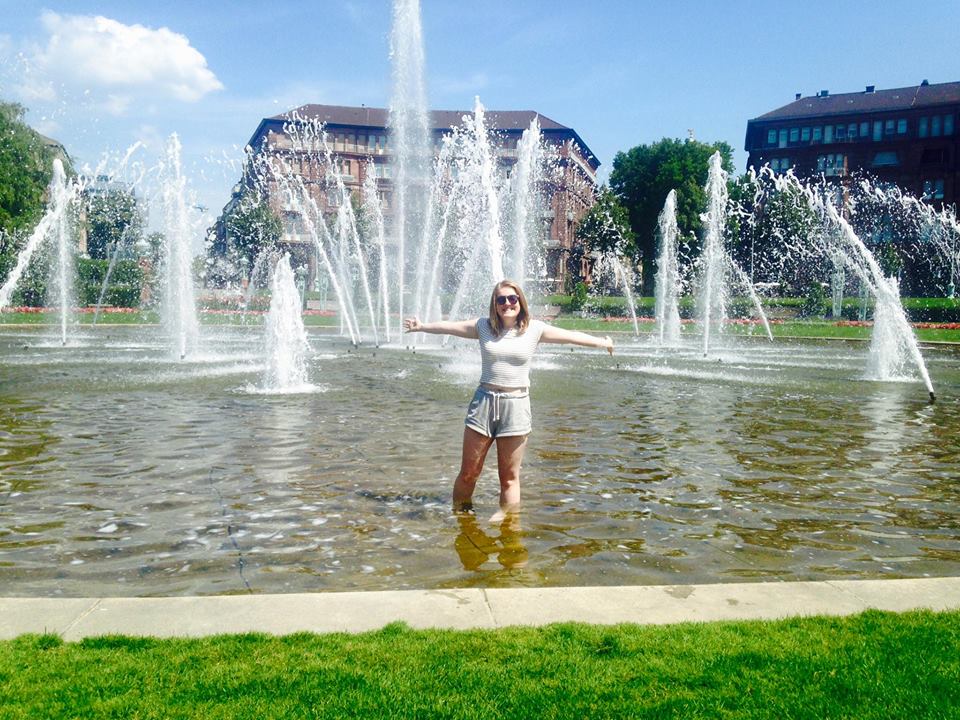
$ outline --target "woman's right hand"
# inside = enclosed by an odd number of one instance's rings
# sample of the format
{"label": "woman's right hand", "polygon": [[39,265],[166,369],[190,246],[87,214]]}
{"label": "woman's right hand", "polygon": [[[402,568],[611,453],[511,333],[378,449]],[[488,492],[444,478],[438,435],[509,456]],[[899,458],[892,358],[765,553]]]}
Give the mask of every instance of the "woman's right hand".
{"label": "woman's right hand", "polygon": [[405,319],[403,324],[405,332],[417,332],[421,331],[422,325],[418,318],[413,317]]}

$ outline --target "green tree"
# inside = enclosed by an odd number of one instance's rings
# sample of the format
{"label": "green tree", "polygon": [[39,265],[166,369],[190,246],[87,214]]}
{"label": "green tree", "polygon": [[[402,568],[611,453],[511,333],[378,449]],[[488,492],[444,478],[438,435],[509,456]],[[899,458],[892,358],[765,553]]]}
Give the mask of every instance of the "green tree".
{"label": "green tree", "polygon": [[730,250],[734,259],[752,281],[768,283],[773,282],[782,283],[784,291],[802,295],[819,272],[816,245],[809,240],[823,231],[823,223],[800,187],[791,183],[777,188],[772,177],[765,174],[758,176],[748,173],[729,183],[729,209],[727,235],[731,239]]}
{"label": "green tree", "polygon": [[248,267],[252,268],[257,256],[264,250],[273,248],[280,241],[283,231],[281,221],[265,202],[256,193],[248,193],[241,196],[228,211],[224,220],[228,247],[248,263]]}
{"label": "green tree", "polygon": [[627,211],[613,192],[604,185],[599,191],[595,202],[585,216],[581,219],[576,228],[576,237],[590,249],[604,253],[612,252],[618,255],[635,256],[634,240],[635,236],[630,225],[630,219]]}
{"label": "green tree", "polygon": [[144,224],[143,216],[135,196],[131,191],[124,189],[109,189],[105,191],[93,193],[88,197],[86,224],[87,236],[87,253],[93,259],[107,259],[112,249],[119,246],[130,247],[140,238]]}
{"label": "green tree", "polygon": [[46,139],[23,122],[25,108],[17,104],[0,101],[0,137],[4,138],[0,144],[0,229],[8,233],[33,226],[42,215],[46,190],[51,178],[53,160],[58,154]]}
{"label": "green tree", "polygon": [[17,104],[0,101],[0,191],[0,283],[13,266],[27,231],[38,222],[43,213],[47,190],[51,177],[54,158],[59,156],[65,163],[65,169],[70,170],[66,157],[49,141],[25,124],[23,120],[25,109]]}
{"label": "green tree", "polygon": [[682,237],[689,237],[701,229],[700,215],[706,208],[705,186],[709,167],[709,157],[720,151],[725,171],[733,172],[732,149],[725,141],[710,144],[666,138],[651,145],[641,145],[615,155],[609,185],[628,212],[631,227],[636,236],[634,246],[636,254],[634,260],[642,263],[643,293],[649,295],[653,293],[656,224],[667,195],[671,189],[676,189],[678,226]]}

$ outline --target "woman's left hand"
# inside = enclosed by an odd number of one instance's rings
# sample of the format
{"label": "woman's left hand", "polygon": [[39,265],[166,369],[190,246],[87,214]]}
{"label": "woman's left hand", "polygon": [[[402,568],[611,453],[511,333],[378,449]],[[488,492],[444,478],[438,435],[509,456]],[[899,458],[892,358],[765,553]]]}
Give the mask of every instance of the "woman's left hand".
{"label": "woman's left hand", "polygon": [[613,355],[614,345],[611,336],[605,336],[605,348],[611,356]]}

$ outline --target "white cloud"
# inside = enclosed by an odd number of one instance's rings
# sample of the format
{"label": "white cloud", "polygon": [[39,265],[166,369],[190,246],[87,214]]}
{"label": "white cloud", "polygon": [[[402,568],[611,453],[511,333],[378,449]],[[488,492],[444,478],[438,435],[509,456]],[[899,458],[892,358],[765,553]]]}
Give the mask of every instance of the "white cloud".
{"label": "white cloud", "polygon": [[103,16],[70,16],[45,11],[40,20],[48,35],[45,45],[34,49],[31,63],[36,73],[43,76],[47,87],[59,86],[68,91],[90,91],[110,114],[124,114],[136,100],[174,100],[194,102],[223,87],[201,53],[192,47],[188,38],[167,28],[153,29],[138,25],[126,25]]}

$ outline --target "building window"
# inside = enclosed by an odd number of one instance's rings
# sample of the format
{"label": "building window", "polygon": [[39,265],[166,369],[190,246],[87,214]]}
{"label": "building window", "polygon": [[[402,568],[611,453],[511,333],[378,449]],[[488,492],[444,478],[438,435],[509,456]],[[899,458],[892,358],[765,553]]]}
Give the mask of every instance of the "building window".
{"label": "building window", "polygon": [[939,137],[942,133],[942,121],[940,116],[933,116],[931,119],[931,136],[935,137]]}
{"label": "building window", "polygon": [[882,140],[883,134],[883,125],[882,121],[875,121],[873,124],[873,141],[878,141]]}
{"label": "building window", "polygon": [[954,117],[952,114],[944,115],[943,122],[943,135],[953,135],[954,131]]}
{"label": "building window", "polygon": [[860,137],[864,138],[868,138],[870,133],[870,126],[869,122],[861,122],[860,124],[859,133]]}
{"label": "building window", "polygon": [[800,134],[799,128],[791,128],[789,131],[789,142],[794,143],[798,142],[800,137],[799,132]]}
{"label": "building window", "polygon": [[876,153],[871,164],[875,167],[882,167],[895,166],[899,165],[899,160],[896,151],[885,151]]}
{"label": "building window", "polygon": [[925,117],[921,117],[919,121],[918,126],[918,137],[923,138],[927,137],[929,133],[929,118]]}
{"label": "building window", "polygon": [[817,157],[817,171],[822,173],[827,176],[836,176],[843,175],[846,159],[844,154],[840,153],[834,153],[832,154],[822,155]]}
{"label": "building window", "polygon": [[767,133],[767,145],[776,145],[777,141],[777,133],[776,129],[769,129]]}
{"label": "building window", "polygon": [[775,172],[785,172],[790,169],[791,163],[789,158],[772,158],[769,164],[771,169]]}
{"label": "building window", "polygon": [[922,155],[921,162],[925,164],[939,164],[946,161],[946,152],[944,148],[925,148]]}
{"label": "building window", "polygon": [[848,138],[852,140],[857,137],[857,123],[852,123],[848,125],[847,132]]}
{"label": "building window", "polygon": [[895,121],[892,119],[887,119],[884,124],[884,135],[892,135],[895,130]]}
{"label": "building window", "polygon": [[817,143],[821,142],[822,138],[822,127],[813,127],[812,134],[813,142]]}
{"label": "building window", "polygon": [[834,128],[832,125],[828,125],[825,127],[824,138],[824,143],[833,143],[833,134]]}
{"label": "building window", "polygon": [[844,125],[837,125],[835,128],[835,139],[839,142],[846,139],[846,135],[847,127]]}
{"label": "building window", "polygon": [[897,120],[897,134],[902,135],[907,133],[907,120],[902,118]]}
{"label": "building window", "polygon": [[780,129],[778,140],[779,138],[778,147],[783,148],[787,146],[788,138],[788,129]]}
{"label": "building window", "polygon": [[811,136],[810,127],[803,127],[801,130],[801,142],[809,142]]}
{"label": "building window", "polygon": [[944,179],[935,179],[933,180],[926,180],[923,184],[923,199],[935,199],[942,200],[944,197]]}

